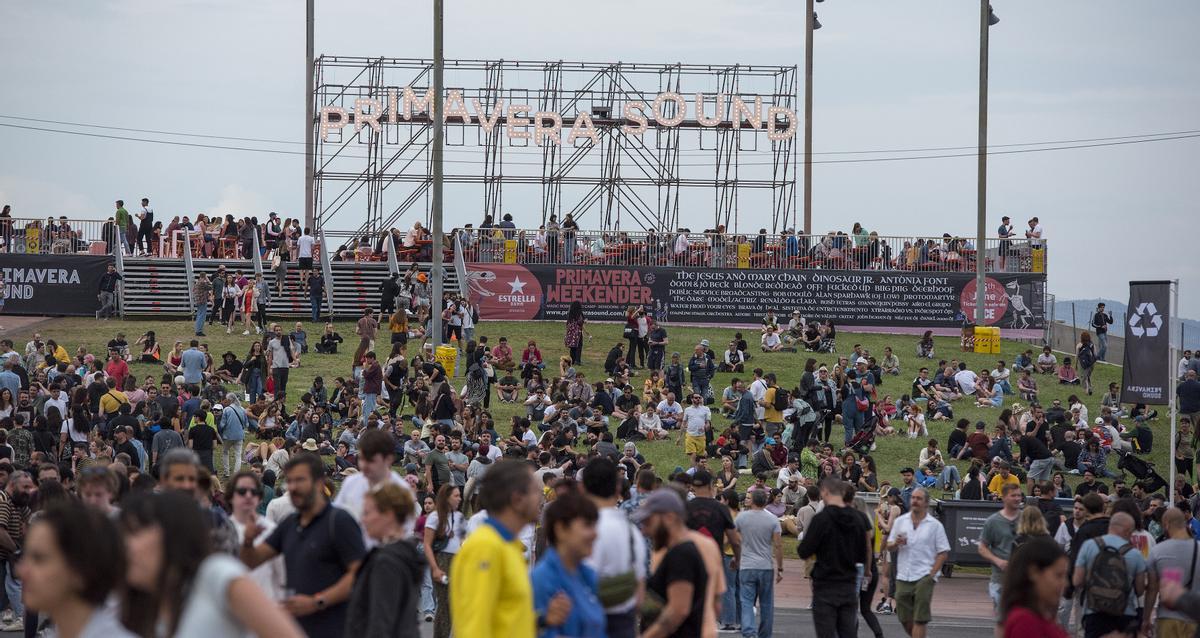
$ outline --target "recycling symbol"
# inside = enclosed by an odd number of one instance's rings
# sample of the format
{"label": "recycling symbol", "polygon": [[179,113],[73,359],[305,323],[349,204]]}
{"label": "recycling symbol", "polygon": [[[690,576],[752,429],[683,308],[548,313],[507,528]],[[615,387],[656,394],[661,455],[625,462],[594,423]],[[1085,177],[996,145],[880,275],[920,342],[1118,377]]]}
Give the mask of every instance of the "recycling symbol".
{"label": "recycling symbol", "polygon": [[1163,323],[1162,318],[1153,302],[1143,302],[1137,306],[1136,311],[1130,315],[1129,322],[1130,333],[1137,337],[1156,337]]}

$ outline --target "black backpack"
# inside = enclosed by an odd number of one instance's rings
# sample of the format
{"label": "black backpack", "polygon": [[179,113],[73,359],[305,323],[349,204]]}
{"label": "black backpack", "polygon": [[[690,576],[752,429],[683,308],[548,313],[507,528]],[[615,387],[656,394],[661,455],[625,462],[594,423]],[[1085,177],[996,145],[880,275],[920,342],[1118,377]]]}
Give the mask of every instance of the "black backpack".
{"label": "black backpack", "polygon": [[1096,362],[1096,356],[1094,346],[1090,343],[1083,346],[1078,353],[1078,363],[1081,368],[1091,368]]}
{"label": "black backpack", "polygon": [[1114,616],[1121,616],[1125,614],[1130,592],[1130,574],[1124,559],[1125,554],[1133,549],[1133,544],[1127,543],[1119,549],[1105,544],[1102,537],[1096,537],[1095,542],[1099,548],[1099,552],[1088,569],[1085,593],[1086,606],[1093,612]]}
{"label": "black backpack", "polygon": [[773,408],[778,411],[782,411],[791,407],[791,399],[788,391],[781,387],[776,387],[774,397]]}

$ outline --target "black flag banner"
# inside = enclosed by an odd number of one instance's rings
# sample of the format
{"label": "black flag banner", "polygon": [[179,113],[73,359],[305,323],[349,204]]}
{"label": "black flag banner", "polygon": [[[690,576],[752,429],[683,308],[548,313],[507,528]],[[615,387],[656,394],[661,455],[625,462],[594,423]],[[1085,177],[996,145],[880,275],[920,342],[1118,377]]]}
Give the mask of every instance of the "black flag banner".
{"label": "black flag banner", "polygon": [[1143,403],[1149,405],[1168,405],[1171,380],[1170,349],[1170,324],[1171,282],[1167,281],[1130,282],[1128,310],[1128,322],[1125,327],[1124,358],[1121,401],[1125,403]]}

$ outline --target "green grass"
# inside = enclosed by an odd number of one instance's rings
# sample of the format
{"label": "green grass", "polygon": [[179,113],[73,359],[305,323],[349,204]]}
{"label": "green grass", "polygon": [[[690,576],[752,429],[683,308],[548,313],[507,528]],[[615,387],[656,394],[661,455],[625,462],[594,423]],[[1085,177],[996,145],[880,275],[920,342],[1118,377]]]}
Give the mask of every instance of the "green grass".
{"label": "green grass", "polygon": [[[140,320],[98,322],[87,318],[61,318],[6,333],[20,351],[35,329],[45,338],[55,339],[72,353],[82,344],[92,353],[103,352],[106,343],[118,331],[124,332],[131,344],[145,330],[155,329],[165,356],[174,341],[192,339],[192,322]],[[902,373],[899,377],[887,376],[878,390],[896,399],[909,392],[911,381],[920,365],[914,354],[917,336],[841,333],[838,338],[839,356],[850,352],[857,342],[881,359],[884,347],[890,345],[901,359]],[[482,322],[475,335],[488,335],[491,343],[506,335],[518,353],[528,338],[536,339],[548,364],[547,379],[557,373],[557,358],[567,352],[562,343],[563,325],[556,322]],[[347,339],[338,355],[306,354],[290,376],[289,395],[296,398],[310,386],[313,376],[324,376],[328,388],[335,376],[350,377],[350,360],[356,341],[352,322],[339,322],[336,328]],[[880,480],[898,481],[900,467],[915,466],[926,440],[900,437],[879,438],[873,456],[877,462]],[[1120,381],[1120,367],[1098,364],[1092,378],[1098,393],[1087,398],[1078,386],[1059,386],[1048,376],[1039,376],[1040,400],[1046,406],[1056,397],[1064,402],[1071,393],[1079,394],[1093,417],[1100,414],[1101,391],[1112,381]],[[837,356],[802,353],[754,353],[750,365],[778,375],[780,384],[788,388],[798,385],[807,356],[832,366]],[[997,358],[1010,362],[1030,345],[1004,340],[1000,355],[959,352],[958,338],[935,338],[937,358],[964,360],[974,370],[994,367]],[[622,325],[595,324],[588,326],[593,338],[585,343],[582,369],[591,380],[603,379],[602,364],[607,351],[621,339]],[[670,351],[685,353],[705,337],[718,349],[729,342],[736,330],[720,327],[698,328],[668,326]],[[663,473],[689,464],[681,447],[667,441],[640,442],[637,449]],[[243,358],[253,338],[211,327],[203,341],[217,360],[228,349]],[[1151,459],[1166,477],[1168,440],[1168,419],[1160,418],[1153,425],[1157,437]],[[956,418],[985,421],[994,425],[1000,409],[974,407],[964,398],[953,405]],[[513,414],[524,414],[522,406],[492,400],[491,411],[503,434]],[[944,448],[952,423],[938,420],[928,424],[929,433]],[[140,380],[149,374],[161,376],[162,366],[136,363],[131,368]],[[718,373],[711,384],[718,395],[734,376],[750,376]],[[305,322],[310,345],[318,341],[321,326]],[[743,331],[750,342],[756,343],[757,330]],[[718,416],[713,427],[723,428],[728,420]],[[841,436],[841,426],[834,424],[834,440]],[[385,334],[376,347],[384,352]],[[1018,399],[1006,396],[1006,407]],[[454,384],[457,390],[463,384],[460,377]],[[294,322],[283,322],[286,332]],[[966,464],[958,464],[965,474]],[[1115,468],[1115,457],[1109,463]]]}

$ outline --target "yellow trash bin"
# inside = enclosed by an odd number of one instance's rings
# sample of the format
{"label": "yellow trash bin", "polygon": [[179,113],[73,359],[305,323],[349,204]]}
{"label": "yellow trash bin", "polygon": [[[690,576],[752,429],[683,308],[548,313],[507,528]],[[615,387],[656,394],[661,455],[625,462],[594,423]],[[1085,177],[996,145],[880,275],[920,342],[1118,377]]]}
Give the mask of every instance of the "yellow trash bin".
{"label": "yellow trash bin", "polygon": [[980,326],[974,327],[974,346],[973,351],[976,353],[991,353],[991,343],[992,335],[990,327]]}
{"label": "yellow trash bin", "polygon": [[435,353],[435,360],[442,365],[445,370],[448,377],[454,377],[455,373],[456,363],[458,355],[458,351],[455,347],[447,345],[441,345],[436,348]]}
{"label": "yellow trash bin", "polygon": [[990,345],[991,347],[990,354],[1000,354],[1001,350],[1001,329],[998,327],[991,327],[992,335]]}

